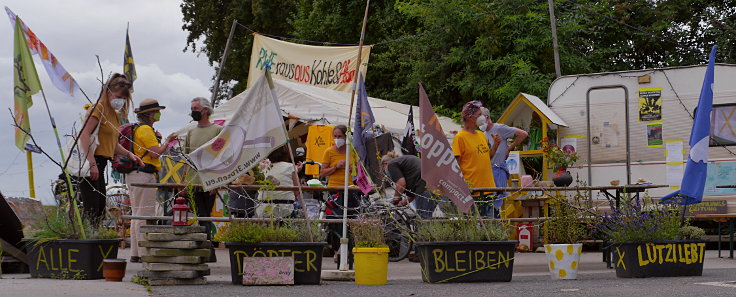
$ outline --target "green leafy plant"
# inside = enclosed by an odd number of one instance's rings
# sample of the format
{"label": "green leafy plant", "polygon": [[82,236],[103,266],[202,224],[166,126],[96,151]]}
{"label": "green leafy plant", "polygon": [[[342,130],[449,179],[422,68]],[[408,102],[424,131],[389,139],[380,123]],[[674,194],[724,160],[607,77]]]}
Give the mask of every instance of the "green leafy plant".
{"label": "green leafy plant", "polygon": [[699,240],[704,238],[706,234],[705,230],[701,228],[694,226],[685,226],[679,229],[679,238],[682,240]]}
{"label": "green leafy plant", "polygon": [[477,218],[471,217],[461,217],[448,220],[438,220],[422,221],[418,228],[416,240],[425,242],[438,241],[494,241],[507,240],[509,235],[508,228],[501,223],[492,221],[482,221]]}
{"label": "green leafy plant", "polygon": [[148,278],[137,276],[139,275],[133,275],[132,279],[131,277],[131,282],[139,285],[144,286],[149,293],[152,292],[152,286],[151,286],[149,281]]}
{"label": "green leafy plant", "polygon": [[244,242],[248,243],[269,242],[313,242],[321,239],[319,224],[315,222],[306,222],[302,221],[294,222],[280,223],[271,221],[266,223],[244,222],[233,222],[223,228],[216,236],[216,241],[223,242]]}
{"label": "green leafy plant", "polygon": [[[36,224],[31,225],[24,229],[24,237],[30,243],[37,245],[45,243],[49,241],[60,239],[81,239],[79,228],[67,211],[61,209],[57,209],[41,216]],[[108,239],[119,238],[119,234],[113,229],[100,226],[94,224],[87,220],[83,220],[82,224],[88,239]]]}
{"label": "green leafy plant", "polygon": [[591,231],[588,227],[590,218],[584,217],[578,209],[566,201],[554,204],[553,208],[552,217],[545,223],[548,231],[548,237],[549,243],[556,244],[570,244],[579,243],[583,240],[591,237]]}
{"label": "green leafy plant", "polygon": [[540,141],[543,153],[547,155],[548,160],[550,164],[554,164],[554,168],[566,168],[571,166],[577,161],[579,157],[577,153],[573,151],[564,149],[560,149],[554,142],[550,142],[548,138],[545,138]]}
{"label": "green leafy plant", "polygon": [[384,247],[386,246],[384,238],[384,227],[380,219],[360,218],[359,219],[351,220],[349,224],[356,247],[367,247],[371,248],[376,247]]}
{"label": "green leafy plant", "polygon": [[[549,243],[554,244],[572,244],[579,243],[583,240],[592,238],[595,220],[598,215],[597,207],[590,198],[587,191],[583,191],[577,190],[571,197],[558,197],[551,202],[550,211],[550,217],[545,223]],[[585,182],[577,179],[576,186],[585,186]]]}
{"label": "green leafy plant", "polygon": [[49,276],[53,279],[66,280],[82,280],[86,279],[86,273],[83,271],[77,271],[77,272],[73,274],[68,270],[63,270],[58,273],[59,274],[53,274],[53,273]]}

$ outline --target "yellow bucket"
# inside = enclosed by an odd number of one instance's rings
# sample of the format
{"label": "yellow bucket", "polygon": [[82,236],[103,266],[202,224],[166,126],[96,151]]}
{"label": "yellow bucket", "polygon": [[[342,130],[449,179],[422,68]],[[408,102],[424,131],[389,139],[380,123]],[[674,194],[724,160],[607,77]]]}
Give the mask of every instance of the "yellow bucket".
{"label": "yellow bucket", "polygon": [[354,255],[355,267],[355,283],[361,285],[384,285],[387,283],[388,265],[388,259],[389,247],[383,247],[372,248],[362,247],[354,247],[352,251]]}

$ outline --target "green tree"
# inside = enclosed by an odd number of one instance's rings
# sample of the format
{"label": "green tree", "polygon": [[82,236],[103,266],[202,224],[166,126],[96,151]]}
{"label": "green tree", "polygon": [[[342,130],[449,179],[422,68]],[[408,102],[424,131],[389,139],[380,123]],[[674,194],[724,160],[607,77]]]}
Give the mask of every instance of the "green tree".
{"label": "green tree", "polygon": [[[219,64],[232,25],[233,19],[258,32],[283,36],[291,34],[292,28],[287,21],[296,8],[294,1],[284,0],[184,0],[181,6],[184,24],[182,28],[189,32],[186,50],[203,53],[208,57],[210,65]],[[242,27],[238,26],[235,31],[226,65],[220,78],[224,83],[219,96],[223,97],[230,89],[235,94],[242,92],[246,89],[249,64],[253,39],[250,31]],[[198,47],[198,42],[201,38],[203,46]]]}
{"label": "green tree", "polygon": [[[539,0],[373,0],[371,4],[365,41],[367,45],[374,44],[370,58],[366,83],[370,95],[404,103],[417,104],[417,83],[423,83],[433,104],[448,112],[459,109],[468,100],[480,100],[498,116],[519,91],[546,98],[548,85],[555,79],[552,46],[547,2]],[[555,4],[562,75],[701,64],[713,43],[719,45],[718,62],[736,63],[736,51],[730,39],[736,31],[736,0],[603,0],[599,1],[557,0]],[[348,44],[358,44],[365,0],[277,0],[271,1],[221,0],[215,1],[185,0],[182,6],[185,24],[183,28],[189,32],[188,47],[206,54],[212,64],[217,64],[223,51],[231,22],[235,19],[258,32],[309,40]],[[234,85],[234,92],[245,89],[252,39],[243,28],[239,28],[222,79]],[[201,38],[205,46],[195,48]],[[396,38],[398,42],[382,43]]]}

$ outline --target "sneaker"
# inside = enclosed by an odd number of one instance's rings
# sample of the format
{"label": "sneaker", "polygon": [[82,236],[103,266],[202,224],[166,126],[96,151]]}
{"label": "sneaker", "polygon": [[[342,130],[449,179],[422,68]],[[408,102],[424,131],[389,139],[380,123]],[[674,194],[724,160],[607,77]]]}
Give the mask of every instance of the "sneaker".
{"label": "sneaker", "polygon": [[137,256],[131,256],[130,261],[132,263],[139,263],[141,262],[141,258]]}

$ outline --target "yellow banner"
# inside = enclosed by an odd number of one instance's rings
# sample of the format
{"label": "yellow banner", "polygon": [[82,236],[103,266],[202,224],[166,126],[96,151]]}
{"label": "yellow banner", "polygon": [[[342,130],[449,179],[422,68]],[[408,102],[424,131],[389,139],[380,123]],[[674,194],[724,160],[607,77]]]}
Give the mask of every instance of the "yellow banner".
{"label": "yellow banner", "polygon": [[[350,91],[354,82],[358,77],[356,73],[358,53],[358,46],[314,46],[291,43],[263,36],[255,33],[250,63],[248,82],[248,89],[256,81],[266,66],[270,64],[272,77],[293,82],[311,85],[341,91]],[[363,46],[360,71],[365,77],[371,46]]]}

